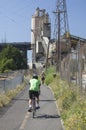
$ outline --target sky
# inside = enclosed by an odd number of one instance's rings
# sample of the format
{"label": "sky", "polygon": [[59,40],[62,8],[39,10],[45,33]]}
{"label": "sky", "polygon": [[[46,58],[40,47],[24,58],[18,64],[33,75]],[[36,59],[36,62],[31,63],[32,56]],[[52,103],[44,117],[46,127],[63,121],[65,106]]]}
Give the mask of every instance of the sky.
{"label": "sky", "polygon": [[[38,6],[41,9],[46,9],[46,12],[48,12],[51,20],[52,29],[53,28],[55,19],[55,15],[53,14],[53,10],[54,12],[56,8],[56,4],[57,0],[45,0],[47,1],[41,0],[0,0],[0,42],[4,41],[11,42],[25,42],[23,41],[30,42],[31,40],[31,19],[32,15],[36,12],[35,11]],[[86,38],[86,28],[85,23],[86,25],[86,0],[66,0],[67,10],[70,33],[76,36],[79,36],[83,38]]]}
{"label": "sky", "polygon": [[[55,20],[55,16],[52,12],[56,10],[56,4],[57,0],[0,0],[0,42],[5,42],[3,41],[10,42],[30,42],[31,40],[31,18],[33,14],[34,14],[37,7],[38,7],[41,9],[45,9],[46,11],[49,15],[51,21],[52,31],[53,31],[54,24]],[[76,36],[83,37],[81,38],[86,38],[86,13],[86,0],[66,0],[67,9],[68,19],[70,33]]]}

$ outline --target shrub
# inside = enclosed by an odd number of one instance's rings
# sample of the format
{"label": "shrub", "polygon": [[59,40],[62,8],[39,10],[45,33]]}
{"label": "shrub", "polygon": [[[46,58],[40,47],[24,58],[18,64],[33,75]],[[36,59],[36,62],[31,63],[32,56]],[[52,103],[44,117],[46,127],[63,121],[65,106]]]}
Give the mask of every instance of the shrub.
{"label": "shrub", "polygon": [[46,77],[45,81],[46,85],[49,85],[52,81],[53,83],[54,76],[53,75],[55,71],[55,68],[53,67],[49,67],[46,71]]}
{"label": "shrub", "polygon": [[8,97],[4,94],[0,94],[0,107],[2,107],[6,105],[10,102],[10,98]]}

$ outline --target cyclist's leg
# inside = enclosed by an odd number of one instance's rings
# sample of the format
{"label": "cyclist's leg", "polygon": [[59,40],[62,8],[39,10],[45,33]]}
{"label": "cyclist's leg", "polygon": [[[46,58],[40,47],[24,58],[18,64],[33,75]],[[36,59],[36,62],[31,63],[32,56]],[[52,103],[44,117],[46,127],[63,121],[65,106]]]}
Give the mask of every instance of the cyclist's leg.
{"label": "cyclist's leg", "polygon": [[29,91],[29,107],[28,111],[31,111],[32,107],[32,96],[33,92],[31,91]]}

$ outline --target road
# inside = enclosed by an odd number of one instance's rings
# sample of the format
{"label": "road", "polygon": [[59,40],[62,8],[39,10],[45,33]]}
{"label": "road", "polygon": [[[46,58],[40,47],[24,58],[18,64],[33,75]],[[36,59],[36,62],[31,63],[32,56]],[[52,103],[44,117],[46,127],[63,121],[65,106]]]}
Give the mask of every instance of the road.
{"label": "road", "polygon": [[36,112],[36,116],[33,120],[31,113],[31,112],[26,111],[28,110],[28,90],[29,86],[28,86],[14,98],[10,104],[2,109],[1,107],[0,112],[0,130],[63,130],[63,126],[62,124],[60,115],[58,110],[56,106],[55,100],[52,92],[50,88],[44,85],[41,86],[40,103],[40,110],[39,108]]}

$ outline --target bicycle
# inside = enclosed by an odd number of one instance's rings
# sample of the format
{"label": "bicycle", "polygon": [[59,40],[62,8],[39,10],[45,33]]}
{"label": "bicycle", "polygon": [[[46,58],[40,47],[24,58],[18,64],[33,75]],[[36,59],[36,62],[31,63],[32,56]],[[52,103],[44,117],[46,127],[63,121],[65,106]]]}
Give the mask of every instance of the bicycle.
{"label": "bicycle", "polygon": [[32,117],[34,118],[35,117],[36,109],[36,102],[35,95],[33,93],[32,100]]}
{"label": "bicycle", "polygon": [[42,84],[44,84],[45,78],[46,77],[43,77],[41,78]]}

